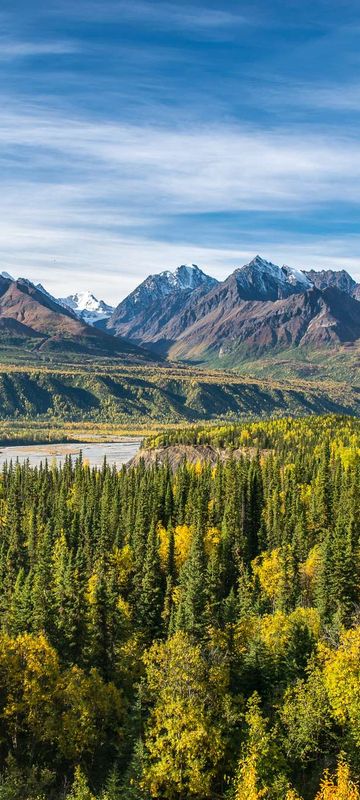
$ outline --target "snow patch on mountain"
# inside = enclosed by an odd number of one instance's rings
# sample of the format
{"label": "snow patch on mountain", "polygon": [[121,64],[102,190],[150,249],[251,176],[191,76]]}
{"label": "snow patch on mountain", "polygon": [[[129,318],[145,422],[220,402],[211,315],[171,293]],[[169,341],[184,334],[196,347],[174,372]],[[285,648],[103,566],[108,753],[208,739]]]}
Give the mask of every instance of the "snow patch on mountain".
{"label": "snow patch on mountain", "polygon": [[303,286],[305,290],[312,289],[313,285],[312,281],[301,271],[283,264],[282,271],[286,277],[286,281],[293,285],[298,285]]}
{"label": "snow patch on mountain", "polygon": [[262,258],[258,255],[251,262],[236,270],[236,279],[241,295],[246,299],[266,299],[274,300],[281,297],[285,297],[291,294],[306,291],[312,288],[313,284],[301,271],[292,268],[285,265],[281,267]]}
{"label": "snow patch on mountain", "polygon": [[82,291],[58,300],[58,302],[72,310],[77,316],[88,324],[93,324],[101,320],[109,318],[113,312],[114,308],[102,300],[98,300],[90,291]]}
{"label": "snow patch on mountain", "polygon": [[161,299],[175,292],[186,291],[193,291],[202,286],[210,288],[216,284],[217,280],[207,275],[195,264],[185,264],[180,266],[174,271],[167,270],[150,276],[144,280],[130,296],[135,304],[139,304],[150,299]]}
{"label": "snow patch on mountain", "polygon": [[196,264],[185,264],[178,267],[173,274],[174,284],[180,289],[187,289],[194,290],[205,284],[210,287],[217,283],[216,279],[212,278],[204,273]]}

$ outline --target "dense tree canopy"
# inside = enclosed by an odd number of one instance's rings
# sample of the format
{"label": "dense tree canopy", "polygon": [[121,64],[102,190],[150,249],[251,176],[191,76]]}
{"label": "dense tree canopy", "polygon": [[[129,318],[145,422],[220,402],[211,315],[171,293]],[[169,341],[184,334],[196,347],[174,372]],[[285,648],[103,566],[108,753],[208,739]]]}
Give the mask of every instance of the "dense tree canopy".
{"label": "dense tree canopy", "polygon": [[314,417],[296,421],[284,420],[218,429],[187,430],[161,435],[162,442],[210,442],[243,451],[216,466],[183,464],[175,473],[167,466],[92,469],[81,460],[35,469],[17,464],[5,465],[0,480],[0,751],[1,757],[0,800],[189,800],[297,800],[358,800],[360,763],[360,625],[359,621],[360,423],[348,418]]}

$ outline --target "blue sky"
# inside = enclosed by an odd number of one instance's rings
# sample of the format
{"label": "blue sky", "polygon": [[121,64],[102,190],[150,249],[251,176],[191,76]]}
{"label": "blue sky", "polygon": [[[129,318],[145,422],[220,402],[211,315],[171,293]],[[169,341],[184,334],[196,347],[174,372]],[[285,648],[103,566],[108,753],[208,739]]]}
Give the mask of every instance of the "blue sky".
{"label": "blue sky", "polygon": [[219,279],[258,253],[274,261],[300,267],[345,267],[360,280],[360,134],[360,7],[359,2],[260,0],[254,2],[113,0],[2,0],[0,7],[0,268],[39,280],[57,295],[88,287],[108,301],[117,301],[149,273],[194,261]]}

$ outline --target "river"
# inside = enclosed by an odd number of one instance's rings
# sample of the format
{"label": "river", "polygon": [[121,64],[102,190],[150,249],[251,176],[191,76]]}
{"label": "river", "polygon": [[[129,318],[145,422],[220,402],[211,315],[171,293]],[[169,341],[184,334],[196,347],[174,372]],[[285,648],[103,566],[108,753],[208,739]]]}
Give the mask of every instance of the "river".
{"label": "river", "polygon": [[115,442],[95,442],[47,444],[19,445],[0,447],[0,469],[5,462],[18,460],[22,462],[28,460],[31,466],[38,466],[48,460],[49,465],[55,463],[60,464],[64,461],[65,457],[70,454],[74,460],[82,453],[83,458],[93,467],[102,466],[105,455],[109,465],[120,467],[128,462],[138,451],[141,443],[141,439],[125,438]]}

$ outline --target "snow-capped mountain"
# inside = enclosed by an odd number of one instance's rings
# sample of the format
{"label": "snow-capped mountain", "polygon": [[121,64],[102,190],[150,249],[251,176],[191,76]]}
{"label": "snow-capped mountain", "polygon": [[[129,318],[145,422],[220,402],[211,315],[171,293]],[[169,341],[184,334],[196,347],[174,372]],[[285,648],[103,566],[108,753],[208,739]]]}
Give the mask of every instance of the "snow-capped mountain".
{"label": "snow-capped mountain", "polygon": [[110,317],[114,310],[110,305],[101,300],[98,300],[90,291],[86,291],[80,292],[61,298],[57,301],[72,310],[79,318],[92,325],[98,321],[106,319]]}
{"label": "snow-capped mountain", "polygon": [[210,288],[218,282],[213,278],[205,274],[197,265],[193,264],[188,265],[186,264],[180,266],[172,273],[170,272],[162,273],[163,275],[167,275],[169,279],[169,283],[173,286],[174,289],[185,290],[190,290],[192,291],[200,287],[205,285]]}
{"label": "snow-capped mountain", "polygon": [[233,273],[236,278],[239,294],[242,299],[251,300],[274,300],[286,297],[296,293],[303,292],[311,289],[313,285],[311,281],[304,273],[300,271],[285,265],[281,267],[269,262],[257,255],[252,261],[238,269]]}
{"label": "snow-capped mountain", "polygon": [[164,297],[175,292],[189,291],[193,291],[202,286],[210,288],[218,282],[215,279],[207,275],[195,264],[179,266],[174,272],[167,270],[160,273],[148,276],[134,291],[126,300],[131,300],[136,304],[146,301]]}
{"label": "snow-capped mountain", "polygon": [[70,311],[77,317],[89,325],[93,325],[101,320],[107,320],[115,309],[103,301],[99,301],[93,294],[88,291],[80,292],[68,296],[64,298],[56,298],[47,291],[42,284],[38,283],[35,287],[49,298],[61,306]]}
{"label": "snow-capped mountain", "polygon": [[150,340],[163,325],[189,303],[191,298],[207,292],[219,282],[215,279],[207,275],[195,264],[181,265],[173,272],[168,270],[149,276],[126,298],[119,305],[115,310],[108,323],[108,329],[117,334],[127,336],[135,340],[140,336]]}
{"label": "snow-capped mountain", "polygon": [[[222,355],[238,350],[260,353],[271,347],[297,346],[301,342],[322,345],[326,342],[354,341],[359,338],[360,322],[360,285],[344,270],[303,271],[286,265],[280,266],[257,255],[248,263],[236,268],[224,281],[220,282],[204,273],[196,264],[187,264],[149,276],[114,309],[89,291],[82,291],[57,299],[40,284],[36,285],[27,279],[13,280],[7,272],[2,273],[1,291],[6,292],[10,284],[16,284],[12,291],[20,291],[53,311],[108,332],[172,358],[198,359],[202,352]],[[44,300],[35,296],[34,292],[44,294]]]}
{"label": "snow-capped mountain", "polygon": [[150,276],[120,304],[108,322],[108,328],[116,335],[121,335],[171,358],[198,359],[201,353],[209,353],[212,359],[217,354],[229,353],[239,348],[250,353],[261,353],[274,346],[281,348],[309,342],[322,346],[329,342],[352,341],[360,336],[360,304],[347,293],[332,285],[320,290],[316,285],[317,278],[286,265],[280,266],[257,256],[248,263],[236,269],[221,283],[204,275],[198,267],[185,265],[172,272],[168,271]]}

